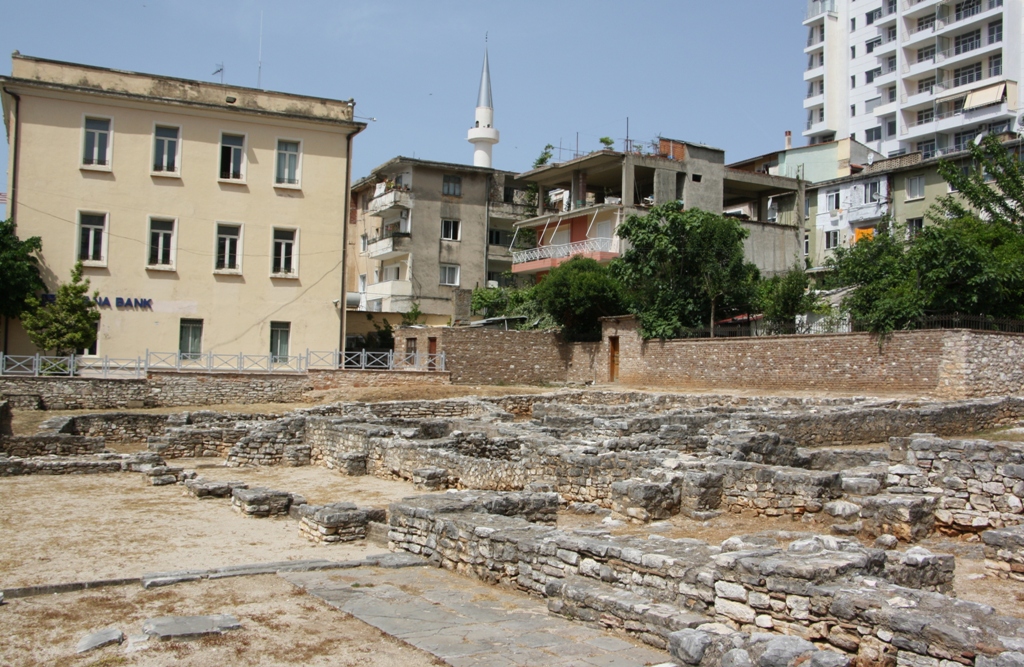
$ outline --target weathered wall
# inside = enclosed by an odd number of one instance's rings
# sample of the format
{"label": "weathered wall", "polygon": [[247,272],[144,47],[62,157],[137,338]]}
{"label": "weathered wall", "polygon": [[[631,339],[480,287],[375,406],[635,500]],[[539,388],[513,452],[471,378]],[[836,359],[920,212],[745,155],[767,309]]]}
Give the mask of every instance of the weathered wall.
{"label": "weathered wall", "polygon": [[395,354],[406,352],[407,339],[416,339],[417,351],[422,354],[429,350],[429,338],[438,338],[438,351],[446,353],[446,367],[450,373],[452,383],[471,384],[540,384],[565,382],[570,352],[570,348],[561,343],[558,334],[551,332],[527,331],[506,331],[478,328],[399,328],[395,333]]}
{"label": "weathered wall", "polygon": [[310,386],[315,390],[363,387],[382,387],[430,384],[449,384],[449,374],[442,371],[384,371],[362,370],[308,370]]}

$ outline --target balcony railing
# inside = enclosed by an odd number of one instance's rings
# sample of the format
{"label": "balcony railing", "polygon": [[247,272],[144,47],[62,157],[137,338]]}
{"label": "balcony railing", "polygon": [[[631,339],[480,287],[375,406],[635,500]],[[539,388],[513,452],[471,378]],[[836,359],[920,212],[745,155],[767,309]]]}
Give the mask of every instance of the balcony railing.
{"label": "balcony railing", "polygon": [[513,252],[512,258],[513,264],[518,264],[545,259],[563,258],[590,252],[614,252],[615,244],[613,238],[596,238],[567,244],[549,245],[516,252]]}
{"label": "balcony railing", "polygon": [[808,9],[805,21],[827,12],[836,13],[835,0],[810,0],[808,4]]}
{"label": "balcony railing", "polygon": [[382,194],[373,198],[369,203],[368,208],[370,212],[375,213],[383,211],[393,207],[409,208],[410,206],[408,189],[403,186],[396,186]]}

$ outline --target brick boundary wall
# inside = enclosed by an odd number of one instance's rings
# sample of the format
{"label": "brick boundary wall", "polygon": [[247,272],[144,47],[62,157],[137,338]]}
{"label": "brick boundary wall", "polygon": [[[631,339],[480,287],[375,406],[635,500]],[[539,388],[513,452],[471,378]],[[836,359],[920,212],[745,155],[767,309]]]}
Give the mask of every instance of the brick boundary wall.
{"label": "brick boundary wall", "polygon": [[40,377],[0,376],[0,400],[15,395],[26,407],[30,403],[46,410],[78,409],[101,410],[146,407],[170,407],[264,403],[289,403],[305,401],[307,392],[318,389],[377,386],[393,386],[428,382],[438,384],[448,384],[448,374],[440,372],[337,370],[314,370],[303,373],[255,373],[151,371],[145,379]]}
{"label": "brick boundary wall", "polygon": [[416,338],[418,351],[426,351],[428,337],[438,338],[438,351],[444,351],[453,384],[483,384],[609,383],[610,379],[610,337],[619,339],[619,382],[632,386],[680,389],[755,389],[788,391],[815,390],[851,392],[909,393],[956,399],[1024,393],[1024,334],[962,330],[928,330],[895,332],[884,338],[866,333],[707,339],[641,340],[633,317],[605,318],[602,342],[564,344],[555,333],[458,328],[404,329],[396,330],[396,350],[405,350],[406,338]]}

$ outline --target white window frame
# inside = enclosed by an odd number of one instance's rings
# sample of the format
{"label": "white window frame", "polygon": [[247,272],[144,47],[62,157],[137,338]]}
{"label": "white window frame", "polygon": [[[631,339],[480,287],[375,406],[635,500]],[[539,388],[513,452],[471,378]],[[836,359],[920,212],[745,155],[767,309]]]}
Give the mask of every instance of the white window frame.
{"label": "white window frame", "polygon": [[[443,286],[450,286],[457,287],[460,285],[461,271],[460,265],[456,264],[439,264],[439,284]],[[450,278],[449,273],[454,268],[455,275],[454,282],[446,281]]]}
{"label": "white window frame", "polygon": [[[303,153],[303,142],[301,139],[284,137],[277,137],[275,143],[273,180],[274,178],[274,187],[279,188],[288,189],[301,190]],[[278,164],[281,156],[280,145],[281,142],[286,142],[298,144],[298,150],[296,160],[295,183],[278,182]]]}
{"label": "white window frame", "polygon": [[[76,213],[76,234],[75,241],[73,245],[75,262],[80,261],[84,267],[107,267],[108,263],[108,253],[110,233],[110,213],[92,210],[80,209]],[[103,216],[104,222],[101,238],[100,249],[101,259],[97,260],[80,258],[80,253],[82,229],[82,215],[90,215]]]}
{"label": "white window frame", "polygon": [[[451,219],[442,219],[441,223],[441,239],[448,241],[461,241],[461,220]],[[447,225],[449,228],[446,236],[446,223],[452,223]],[[454,235],[451,234],[451,228],[454,227]]]}
{"label": "white window frame", "polygon": [[[906,189],[906,201],[912,201],[924,198],[925,180],[923,175],[919,175],[915,176],[910,176],[906,177],[905,187]],[[916,188],[912,187],[912,183],[919,184]],[[914,191],[915,189],[919,190],[915,195]]]}
{"label": "white window frame", "polygon": [[[244,132],[236,132],[221,130],[218,144],[217,167],[218,182],[243,185],[247,183],[247,168],[248,134]],[[225,178],[221,176],[223,149],[223,140],[225,135],[236,136],[242,137],[241,157],[240,168],[240,178]]]}
{"label": "white window frame", "polygon": [[367,234],[363,233],[360,237],[360,252],[367,252],[368,250],[369,239]]}
{"label": "white window frame", "polygon": [[[183,131],[181,125],[166,123],[154,122],[153,127],[151,150],[150,171],[152,176],[168,178],[181,178],[181,171],[182,139]],[[154,168],[157,154],[156,150],[157,138],[156,133],[159,128],[173,129],[177,130],[177,136],[174,159],[175,171],[159,171]]]}
{"label": "white window frame", "polygon": [[[883,204],[882,195],[881,181],[869,181],[865,187],[865,203],[869,205],[874,204]],[[873,195],[879,195],[879,198],[877,202],[873,199]]]}
{"label": "white window frame", "polygon": [[[300,232],[299,228],[279,226],[275,226],[271,228],[270,242],[270,277],[274,278],[293,279],[299,279],[299,252]],[[274,262],[276,251],[276,241],[274,236],[277,231],[290,231],[294,233],[291,247],[292,257],[292,271],[289,273],[274,273]]]}
{"label": "white window frame", "polygon": [[[380,282],[388,282],[401,280],[401,263],[395,263],[382,265],[379,270],[375,273]],[[391,274],[393,270],[395,274]]]}
{"label": "white window frame", "polygon": [[367,286],[367,274],[359,274],[358,279],[358,292],[361,294],[365,294]]}
{"label": "white window frame", "polygon": [[[826,209],[830,212],[838,210],[841,208],[841,203],[840,190],[834,190],[825,192],[826,200]],[[833,199],[835,204],[833,207]]]}
{"label": "white window frame", "polygon": [[[214,226],[214,243],[213,254],[214,258],[213,271],[215,274],[226,275],[241,275],[243,271],[244,245],[245,225],[239,222],[223,221],[215,221]],[[236,268],[217,268],[219,257],[219,242],[220,238],[219,229],[221,225],[237,227],[238,229],[236,256],[237,256]]]}
{"label": "white window frame", "polygon": [[[290,352],[292,348],[291,343],[291,322],[279,321],[272,321],[269,326],[270,348],[271,363],[287,363],[291,357]],[[285,332],[285,350],[286,354],[280,356],[280,332]],[[277,340],[278,345],[275,347],[275,332]]]}
{"label": "white window frame", "polygon": [[839,230],[825,230],[824,234],[825,250],[832,250],[839,247],[841,241]]}
{"label": "white window frame", "polygon": [[[80,147],[78,158],[80,170],[112,172],[112,164],[114,133],[114,121],[113,117],[91,114],[82,114],[82,131]],[[85,163],[85,157],[86,139],[88,131],[86,127],[87,120],[104,120],[108,122],[107,143],[105,154],[105,159],[106,163],[102,165]]]}
{"label": "white window frame", "polygon": [[[145,247],[146,256],[145,258],[147,271],[167,271],[172,272],[176,271],[176,253],[179,227],[177,218],[156,215],[148,217],[147,232]],[[152,226],[154,221],[167,222],[171,222],[172,226],[169,253],[169,264],[154,264],[150,263],[150,256],[152,248],[152,239],[153,231]]]}

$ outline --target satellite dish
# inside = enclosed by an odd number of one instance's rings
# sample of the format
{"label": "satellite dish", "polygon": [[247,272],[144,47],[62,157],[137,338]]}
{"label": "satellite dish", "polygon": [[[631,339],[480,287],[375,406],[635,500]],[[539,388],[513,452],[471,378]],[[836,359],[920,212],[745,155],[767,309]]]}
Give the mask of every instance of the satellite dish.
{"label": "satellite dish", "polygon": [[1023,114],[1017,118],[1017,128],[1018,132],[1024,131],[1024,114]]}
{"label": "satellite dish", "polygon": [[974,138],[972,142],[974,146],[979,146],[987,133],[986,131],[982,131]]}

